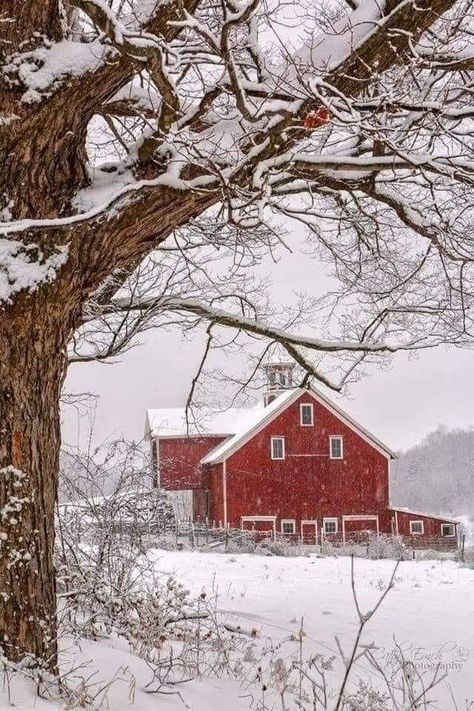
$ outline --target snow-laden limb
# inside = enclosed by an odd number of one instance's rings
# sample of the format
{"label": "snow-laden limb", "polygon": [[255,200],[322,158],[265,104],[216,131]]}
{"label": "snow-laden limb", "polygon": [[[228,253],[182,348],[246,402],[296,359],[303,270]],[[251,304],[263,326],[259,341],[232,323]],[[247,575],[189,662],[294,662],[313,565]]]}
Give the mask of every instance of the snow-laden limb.
{"label": "snow-laden limb", "polygon": [[10,303],[16,294],[23,289],[34,291],[42,284],[53,281],[56,277],[58,270],[66,263],[68,256],[68,246],[58,246],[50,256],[45,257],[38,245],[34,244],[25,245],[20,242],[0,238],[0,302]]}
{"label": "snow-laden limb", "polygon": [[[168,188],[178,191],[187,191],[211,186],[217,182],[213,177],[205,176],[189,181],[179,179],[180,165],[174,163],[168,171],[155,179],[134,181],[117,188],[115,180],[111,182],[108,189],[104,189],[104,184],[100,181],[96,191],[93,186],[86,189],[83,194],[79,193],[74,200],[78,206],[88,202],[95,206],[86,211],[61,218],[29,219],[0,223],[0,235],[16,234],[32,230],[67,228],[80,224],[108,217],[110,213],[119,202],[140,192],[158,188]],[[100,200],[104,193],[108,194],[105,200]]]}
{"label": "snow-laden limb", "polygon": [[136,29],[122,22],[118,17],[115,11],[103,0],[70,0],[72,5],[82,10],[101,30],[108,38],[112,44],[117,49],[131,54],[136,58],[147,60],[150,52],[160,47],[161,43],[158,37],[153,34],[140,29]]}
{"label": "snow-laden limb", "polygon": [[[385,343],[338,341],[332,341],[301,335],[278,329],[269,324],[254,318],[250,318],[200,302],[189,299],[177,299],[165,297],[162,301],[162,308],[171,311],[193,314],[216,324],[236,329],[241,329],[249,333],[264,337],[283,344],[287,343],[317,351],[330,352],[346,351],[357,352],[390,352],[394,350],[393,346]],[[129,300],[114,299],[115,308],[133,309],[145,309],[155,303],[152,299],[130,304]]]}
{"label": "snow-laden limb", "polygon": [[28,105],[39,102],[51,95],[66,78],[76,77],[95,70],[110,56],[111,49],[106,47],[98,40],[87,43],[76,42],[65,39],[58,42],[44,41],[44,45],[32,51],[19,54],[9,57],[1,69],[7,80],[13,82],[18,81],[25,89],[21,100]]}
{"label": "snow-laden limb", "polygon": [[[295,56],[295,60],[309,65],[322,72],[331,72],[347,59],[371,35],[376,34],[387,19],[385,11],[387,3],[383,0],[361,0],[357,8],[336,22],[328,32],[316,39],[314,43],[301,49]],[[404,0],[397,4],[394,11],[398,12],[405,5],[413,0]]]}

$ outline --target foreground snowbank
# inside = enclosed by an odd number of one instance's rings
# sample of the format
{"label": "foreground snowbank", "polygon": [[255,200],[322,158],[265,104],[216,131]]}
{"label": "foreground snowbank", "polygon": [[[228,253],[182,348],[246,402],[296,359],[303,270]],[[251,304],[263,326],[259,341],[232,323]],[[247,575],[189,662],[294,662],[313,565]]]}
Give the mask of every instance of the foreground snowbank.
{"label": "foreground snowbank", "polygon": [[[157,571],[174,574],[194,593],[218,594],[219,614],[226,623],[257,631],[257,639],[249,641],[258,664],[265,666],[268,650],[281,645],[281,655],[289,657],[297,648],[296,636],[303,620],[304,635],[303,650],[305,655],[321,654],[325,657],[338,656],[335,635],[347,651],[356,634],[357,622],[350,586],[350,558],[285,558],[156,550],[153,554]],[[396,642],[400,645],[406,658],[420,671],[429,674],[438,664],[447,677],[431,694],[438,709],[453,709],[451,691],[461,707],[474,698],[474,645],[472,639],[472,622],[474,610],[474,570],[461,568],[453,561],[402,561],[397,572],[395,587],[369,625],[363,642],[376,641],[381,665],[389,674]],[[129,653],[125,643],[104,639],[96,642],[65,642],[62,657],[63,668],[73,668],[69,681],[84,679],[89,693],[96,694],[95,704],[118,711],[133,708],[145,711],[158,708],[173,711],[187,707],[193,711],[245,711],[260,692],[254,675],[248,674],[240,684],[227,679],[196,679],[179,687],[180,695],[149,695],[142,690],[152,676],[145,662]],[[393,569],[393,561],[356,560],[356,579],[362,610],[368,609],[376,602]],[[0,685],[0,710],[11,708],[8,697],[18,711],[49,711],[64,707],[58,701],[37,699],[33,684],[11,677],[9,693],[7,683]],[[382,682],[364,662],[355,666],[355,676],[372,679],[373,685],[382,687]],[[335,685],[343,670],[337,661],[331,676]]]}

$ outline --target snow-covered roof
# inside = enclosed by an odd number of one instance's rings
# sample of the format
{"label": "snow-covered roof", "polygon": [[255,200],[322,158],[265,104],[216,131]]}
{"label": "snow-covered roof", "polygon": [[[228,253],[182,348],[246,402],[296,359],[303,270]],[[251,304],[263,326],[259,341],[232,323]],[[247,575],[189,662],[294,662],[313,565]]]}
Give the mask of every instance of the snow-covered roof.
{"label": "snow-covered roof", "polygon": [[245,410],[241,410],[237,425],[233,435],[227,439],[215,448],[205,457],[200,462],[204,464],[209,464],[221,461],[229,454],[239,447],[255,429],[263,426],[280,410],[299,395],[301,391],[299,388],[293,388],[285,391],[279,395],[268,405],[261,404],[255,407]]}
{"label": "snow-covered roof", "polygon": [[[303,392],[302,388],[297,387],[285,391],[274,399],[267,407],[262,405],[245,412],[249,413],[238,419],[238,429],[233,436],[227,439],[211,451],[200,462],[204,464],[210,464],[221,462],[237,450],[281,411]],[[348,415],[327,397],[312,387],[305,391],[330,410],[348,426],[374,446],[385,455],[391,458],[395,458],[396,454]]]}
{"label": "snow-covered roof", "polygon": [[462,523],[458,520],[439,514],[435,514],[424,512],[416,511],[409,509],[405,507],[401,507],[389,506],[390,510],[401,513],[436,519],[442,521],[457,524]]}
{"label": "snow-covered roof", "polygon": [[155,437],[183,437],[197,435],[207,436],[216,435],[228,436],[234,434],[238,428],[242,417],[248,410],[241,408],[230,408],[222,412],[201,412],[195,423],[190,416],[189,428],[186,421],[185,408],[171,408],[151,409],[147,410],[146,436]]}
{"label": "snow-covered roof", "polygon": [[[188,429],[185,414],[185,408],[172,408],[152,409],[147,411],[146,436],[162,438],[196,436],[226,436],[225,440],[214,448],[200,461],[204,464],[211,464],[223,461],[253,436],[303,392],[302,388],[296,387],[281,392],[267,407],[262,403],[250,408],[231,408],[222,412],[201,412],[197,423],[190,421]],[[327,397],[313,388],[308,388],[305,392],[331,411],[347,425],[383,454],[391,458],[395,458],[395,453],[348,415]]]}

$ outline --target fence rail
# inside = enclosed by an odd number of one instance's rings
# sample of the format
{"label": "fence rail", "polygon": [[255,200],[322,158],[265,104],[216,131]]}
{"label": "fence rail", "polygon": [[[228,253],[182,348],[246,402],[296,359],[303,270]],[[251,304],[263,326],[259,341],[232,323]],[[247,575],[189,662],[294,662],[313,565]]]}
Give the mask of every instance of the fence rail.
{"label": "fence rail", "polygon": [[375,542],[398,545],[402,548],[414,551],[420,550],[453,551],[457,550],[464,551],[464,536],[451,538],[410,536],[396,536],[389,534],[377,534],[373,532],[355,532],[343,540],[342,536],[326,535],[320,532],[317,536],[313,535],[285,534],[280,532],[270,531],[247,530],[219,527],[203,522],[195,523],[188,521],[177,523],[177,537],[188,540],[192,547],[201,547],[206,546],[210,548],[222,546],[227,547],[231,544],[244,546],[251,543],[260,544],[279,542],[289,546],[318,547],[321,551],[325,548],[341,548],[353,546],[373,546]]}

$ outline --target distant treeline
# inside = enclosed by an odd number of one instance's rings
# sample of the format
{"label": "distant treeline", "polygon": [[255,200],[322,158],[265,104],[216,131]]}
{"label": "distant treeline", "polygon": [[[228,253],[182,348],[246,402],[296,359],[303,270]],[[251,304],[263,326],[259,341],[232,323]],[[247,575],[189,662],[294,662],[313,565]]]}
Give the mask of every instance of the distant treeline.
{"label": "distant treeline", "polygon": [[430,512],[456,516],[461,515],[474,519],[474,428],[466,430],[462,429],[449,430],[441,426],[437,430],[428,435],[417,445],[403,453],[392,465],[391,496],[393,504]]}

